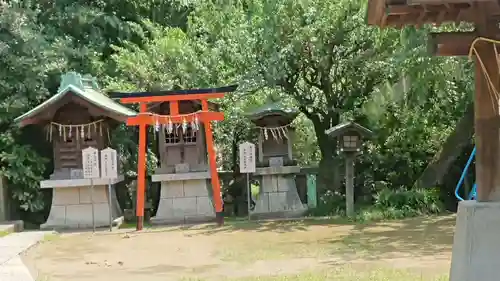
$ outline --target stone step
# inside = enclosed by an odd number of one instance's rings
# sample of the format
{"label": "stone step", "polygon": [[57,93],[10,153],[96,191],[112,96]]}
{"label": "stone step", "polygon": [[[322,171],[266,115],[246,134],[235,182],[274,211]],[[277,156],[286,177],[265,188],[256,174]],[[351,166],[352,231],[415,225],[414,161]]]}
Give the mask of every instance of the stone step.
{"label": "stone step", "polygon": [[62,168],[74,169],[79,168],[78,164],[75,162],[64,162],[60,164]]}
{"label": "stone step", "polygon": [[24,230],[24,225],[23,221],[19,220],[18,221],[14,221],[0,222],[0,233],[7,233],[20,232]]}
{"label": "stone step", "polygon": [[75,147],[62,147],[58,150],[62,153],[73,153],[77,152],[77,148]]}
{"label": "stone step", "polygon": [[75,160],[77,159],[77,155],[74,153],[71,154],[67,153],[69,154],[63,153],[65,154],[60,154],[60,159],[63,160]]}

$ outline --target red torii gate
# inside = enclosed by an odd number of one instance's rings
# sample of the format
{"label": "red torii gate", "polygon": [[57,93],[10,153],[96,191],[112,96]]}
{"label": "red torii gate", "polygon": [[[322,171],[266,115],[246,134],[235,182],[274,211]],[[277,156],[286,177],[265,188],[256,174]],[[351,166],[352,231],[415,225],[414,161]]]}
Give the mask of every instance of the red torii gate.
{"label": "red torii gate", "polygon": [[[179,124],[183,122],[190,122],[197,119],[205,125],[206,140],[213,193],[213,200],[215,207],[217,224],[223,225],[222,203],[222,199],[220,195],[220,184],[217,169],[211,121],[220,121],[224,120],[224,115],[220,112],[209,112],[208,99],[219,98],[224,97],[224,93],[233,92],[237,89],[237,85],[218,88],[194,89],[150,92],[136,92],[132,93],[114,92],[109,93],[111,98],[118,99],[124,104],[139,103],[140,113],[136,116],[127,118],[127,126],[139,126],[138,176],[137,181],[137,197],[136,209],[137,223],[136,230],[143,230],[144,214],[144,202],[145,188],[146,166],[146,143],[147,125],[166,124],[170,122]],[[179,114],[179,101],[194,101],[199,99],[203,110],[189,114]],[[147,103],[169,102],[170,110],[169,115],[161,116],[147,112]]]}

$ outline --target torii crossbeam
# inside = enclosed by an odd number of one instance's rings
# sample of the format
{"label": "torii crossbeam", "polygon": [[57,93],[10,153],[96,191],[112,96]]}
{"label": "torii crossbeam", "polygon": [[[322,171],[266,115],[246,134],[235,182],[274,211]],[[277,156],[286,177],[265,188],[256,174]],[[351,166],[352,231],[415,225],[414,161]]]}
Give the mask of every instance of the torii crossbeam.
{"label": "torii crossbeam", "polygon": [[[120,92],[109,92],[111,98],[120,99],[120,102],[126,104],[139,103],[140,113],[136,116],[127,118],[127,126],[139,126],[138,176],[137,183],[137,197],[136,209],[137,223],[136,230],[143,230],[144,214],[145,180],[146,174],[146,137],[148,125],[165,124],[169,122],[181,124],[184,121],[190,122],[192,118],[196,118],[202,122],[205,126],[206,141],[213,194],[213,200],[215,208],[217,222],[219,225],[223,224],[222,206],[222,199],[220,195],[220,184],[217,169],[216,160],[211,121],[220,121],[224,119],[223,113],[219,112],[209,112],[208,99],[220,98],[224,97],[224,93],[233,92],[238,88],[234,85],[229,87],[197,89],[166,91],[126,93]],[[148,103],[157,103],[159,102],[168,102],[170,107],[170,115],[166,118],[159,118],[147,112],[147,107]],[[202,110],[187,116],[179,115],[179,101],[201,101]]]}

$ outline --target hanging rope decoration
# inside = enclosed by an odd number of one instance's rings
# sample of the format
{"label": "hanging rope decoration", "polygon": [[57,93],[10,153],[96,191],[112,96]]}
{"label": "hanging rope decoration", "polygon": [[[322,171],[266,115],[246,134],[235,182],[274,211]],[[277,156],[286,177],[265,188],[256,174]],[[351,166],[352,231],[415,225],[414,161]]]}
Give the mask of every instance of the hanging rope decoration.
{"label": "hanging rope decoration", "polygon": [[[101,137],[103,134],[103,127],[102,122],[105,120],[101,119],[96,121],[84,124],[80,124],[74,125],[73,124],[69,125],[52,122],[48,125],[46,139],[50,142],[52,142],[53,136],[53,129],[56,128],[59,133],[59,137],[66,141],[70,138],[74,137],[78,140],[81,139],[85,139],[86,137],[90,139],[92,135],[92,131],[98,132]],[[107,135],[109,141],[110,137],[109,129],[106,128]]]}
{"label": "hanging rope decoration", "polygon": [[260,130],[261,132],[264,136],[265,140],[268,140],[269,136],[269,132],[271,134],[274,140],[278,141],[283,139],[284,138],[288,139],[288,128],[291,124],[286,125],[277,127],[263,127],[257,126]]}
{"label": "hanging rope decoration", "polygon": [[[182,129],[182,134],[184,135],[188,133],[188,128],[191,127],[191,136],[193,137],[200,128],[200,123],[198,117],[199,113],[204,111],[197,111],[197,112],[172,116],[173,115],[163,115],[152,113],[138,113],[141,114],[145,114],[152,115],[155,121],[154,129],[157,133],[161,129],[165,130],[169,134],[173,134],[177,136],[179,127]],[[181,117],[183,121],[181,124],[173,124],[172,119],[174,117],[176,118]],[[186,118],[190,116],[194,116],[193,120],[189,123]],[[167,123],[159,121],[164,121],[166,119]],[[155,139],[157,134],[154,134]]]}
{"label": "hanging rope decoration", "polygon": [[[469,50],[469,60],[473,60],[472,59],[474,55],[479,63],[487,84],[492,102],[492,106],[495,100],[500,100],[500,95],[499,90],[494,82],[487,69],[484,62],[475,46],[479,42],[487,42],[492,44],[493,49],[495,56],[498,69],[500,69],[500,65],[499,56],[500,50],[498,50],[497,45],[500,44],[500,41],[482,37],[477,37],[473,42]],[[496,108],[492,108],[499,114],[500,109]]]}

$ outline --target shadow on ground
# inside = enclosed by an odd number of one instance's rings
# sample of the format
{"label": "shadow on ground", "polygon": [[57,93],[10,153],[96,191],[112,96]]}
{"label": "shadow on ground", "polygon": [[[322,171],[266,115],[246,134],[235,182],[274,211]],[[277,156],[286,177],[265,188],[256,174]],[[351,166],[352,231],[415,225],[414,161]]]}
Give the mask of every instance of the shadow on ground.
{"label": "shadow on ground", "polygon": [[344,220],[328,218],[300,218],[298,219],[264,220],[260,221],[249,221],[245,220],[227,221],[224,226],[220,227],[214,224],[190,225],[186,225],[174,227],[167,229],[164,227],[152,227],[151,231],[166,231],[189,230],[193,230],[197,232],[191,235],[202,235],[204,236],[243,231],[264,232],[268,232],[283,233],[301,231],[308,231],[311,226],[347,225],[355,226],[355,223]]}
{"label": "shadow on ground", "polygon": [[415,257],[424,256],[438,256],[441,254],[450,252],[452,247],[455,221],[455,216],[451,216],[439,217],[425,217],[408,219],[396,222],[387,222],[363,225],[355,225],[348,235],[343,237],[324,241],[322,242],[335,244],[340,243],[345,245],[355,253],[358,259],[361,252],[365,253],[364,258],[369,259],[378,259],[382,257],[387,258],[389,253],[402,254]]}
{"label": "shadow on ground", "polygon": [[455,215],[447,215],[445,216],[433,216],[412,218],[403,220],[361,224],[335,219],[312,219],[269,221],[230,221],[221,227],[211,224],[170,227],[153,227],[148,229],[149,233],[167,232],[183,230],[186,237],[207,236],[239,232],[258,233],[288,233],[309,231],[312,226],[322,226],[331,230],[331,238],[321,237],[316,243],[335,250],[334,254],[354,254],[358,259],[360,254],[365,253],[365,259],[377,259],[383,256],[387,257],[389,253],[394,253],[417,257],[419,256],[438,255],[442,252],[449,252],[452,246],[455,221]]}

